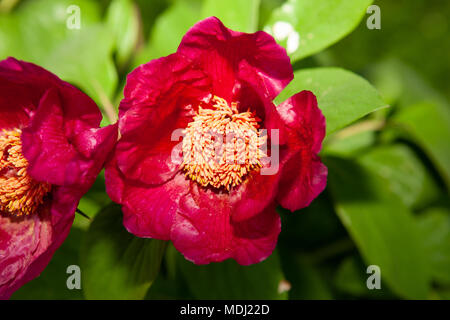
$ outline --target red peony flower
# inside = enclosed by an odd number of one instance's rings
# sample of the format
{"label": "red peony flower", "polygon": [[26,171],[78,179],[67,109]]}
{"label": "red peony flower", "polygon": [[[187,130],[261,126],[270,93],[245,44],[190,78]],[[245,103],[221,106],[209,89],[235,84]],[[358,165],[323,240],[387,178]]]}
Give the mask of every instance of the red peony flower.
{"label": "red peony flower", "polygon": [[7,299],[17,289],[40,274],[47,265],[56,249],[60,246],[68,234],[73,221],[76,208],[81,197],[90,187],[104,164],[105,159],[117,140],[117,129],[116,125],[99,129],[101,114],[95,103],[87,96],[71,85],[61,80],[54,75],[35,65],[9,58],[0,62],[0,299]]}
{"label": "red peony flower", "polygon": [[[243,265],[257,263],[268,257],[275,248],[281,225],[276,209],[277,203],[293,211],[307,206],[326,186],[327,170],[317,155],[325,134],[325,120],[317,106],[316,97],[310,92],[302,91],[276,107],[272,101],[293,78],[293,71],[287,53],[265,31],[248,34],[229,30],[216,18],[209,18],[196,24],[184,37],[176,53],[150,62],[135,69],[128,77],[119,113],[119,127],[121,135],[113,156],[106,166],[106,179],[107,191],[111,198],[122,205],[125,227],[134,235],[172,241],[174,246],[188,259],[199,265],[231,258]],[[182,130],[183,138],[182,143],[176,139],[177,128]],[[267,136],[258,130],[267,129]]]}

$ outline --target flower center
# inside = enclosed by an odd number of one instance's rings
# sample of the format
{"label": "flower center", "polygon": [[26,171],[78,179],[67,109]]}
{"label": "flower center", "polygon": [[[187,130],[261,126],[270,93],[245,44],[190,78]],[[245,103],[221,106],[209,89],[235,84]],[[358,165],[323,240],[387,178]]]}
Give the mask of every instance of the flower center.
{"label": "flower center", "polygon": [[260,119],[250,111],[239,113],[236,102],[231,103],[231,107],[223,98],[214,96],[212,108],[203,108],[199,105],[199,110],[183,132],[184,136],[182,144],[183,156],[182,166],[189,178],[205,187],[209,185],[216,188],[223,187],[228,190],[242,183],[246,175],[262,166],[260,160],[267,155],[261,149],[267,139],[267,135],[261,135],[258,130]]}
{"label": "flower center", "polygon": [[27,173],[28,162],[22,154],[22,145],[20,137],[22,130],[16,129],[14,130],[3,130],[0,134],[0,211],[7,213],[13,216],[29,215],[34,213],[40,204],[42,204],[44,196],[51,190],[51,184],[38,182],[31,178]]}

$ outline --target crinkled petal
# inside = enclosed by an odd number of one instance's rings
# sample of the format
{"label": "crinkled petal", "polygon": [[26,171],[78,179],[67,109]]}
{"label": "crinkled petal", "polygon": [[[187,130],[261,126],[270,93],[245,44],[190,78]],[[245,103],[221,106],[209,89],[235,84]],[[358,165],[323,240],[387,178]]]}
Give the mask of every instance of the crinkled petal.
{"label": "crinkled petal", "polygon": [[240,73],[241,67],[249,65],[255,69],[264,84],[267,96],[271,99],[275,98],[293,78],[293,72],[290,60],[286,53],[285,49],[278,45],[270,35],[262,31],[250,34],[230,30],[224,26],[220,20],[213,16],[199,22],[190,29],[183,38],[177,52],[185,56],[200,66],[213,82],[213,93],[229,101],[235,101],[234,97],[239,90],[239,78],[245,77],[245,73]]}
{"label": "crinkled petal", "polygon": [[[206,264],[212,262],[218,262],[230,258],[235,259],[239,264],[246,265],[257,263],[268,257],[274,250],[281,227],[281,222],[273,204],[269,206],[250,219],[238,222],[231,220],[231,208],[224,203],[218,203],[212,195],[208,206],[199,206],[195,198],[198,191],[191,190],[182,200],[172,228],[171,238],[174,245],[187,259],[197,264]],[[194,184],[192,189],[198,188]]]}
{"label": "crinkled petal", "polygon": [[61,101],[58,93],[56,89],[50,88],[41,99],[38,110],[34,115],[29,126],[22,130],[22,150],[29,163],[27,171],[34,179],[58,185],[70,184],[74,183],[73,177],[78,176],[82,172],[67,172],[67,165],[76,155],[75,147],[70,143],[65,135],[64,128],[64,116],[61,107]]}
{"label": "crinkled petal", "polygon": [[38,256],[45,252],[51,244],[52,230],[50,216],[47,208],[39,215],[34,215],[29,218],[12,218],[0,213],[0,299],[8,299],[13,292],[22,285],[27,282],[26,276],[30,267]]}
{"label": "crinkled petal", "polygon": [[188,187],[189,183],[182,174],[177,174],[174,178],[168,181],[161,186],[149,188],[144,188],[129,186],[125,189],[125,201],[123,202],[124,224],[128,231],[140,237],[147,237],[165,240],[170,240],[170,231],[172,227],[175,215],[178,209],[180,198],[188,192]]}
{"label": "crinkled petal", "polygon": [[318,106],[316,97],[311,91],[303,91],[296,94],[280,104],[277,108],[277,111],[287,127],[294,131],[291,142],[295,148],[309,148],[311,152],[316,154],[320,152],[323,140],[326,133],[326,123],[325,118]]}
{"label": "crinkled petal", "polygon": [[107,192],[114,201],[122,204],[122,209],[124,216],[124,225],[128,231],[139,237],[146,237],[155,238],[163,240],[170,240],[170,232],[175,214],[178,207],[180,198],[189,191],[189,183],[185,178],[183,174],[178,174],[173,178],[161,185],[157,186],[151,186],[133,183],[127,180],[117,167],[115,161],[113,160],[107,164],[105,175]]}
{"label": "crinkled petal", "polygon": [[30,281],[39,275],[45,268],[48,264],[57,248],[61,245],[69,233],[74,217],[76,207],[81,196],[76,190],[72,190],[56,187],[52,192],[52,202],[48,201],[40,208],[39,213],[20,218],[7,216],[4,212],[0,214],[0,299],[8,299],[10,295],[24,284]]}
{"label": "crinkled petal", "polygon": [[76,129],[87,127],[98,126],[102,117],[99,110],[93,101],[89,97],[73,86],[68,83],[61,80],[56,76],[48,71],[34,64],[17,60],[13,58],[0,61],[0,127],[9,128],[21,128],[27,124],[30,115],[38,106],[41,98],[50,87],[57,88],[61,96],[63,103],[63,107],[66,118],[66,126],[68,134],[76,135]]}
{"label": "crinkled petal", "polygon": [[38,109],[33,114],[29,126],[23,129],[21,138],[23,152],[29,163],[27,171],[35,180],[47,182],[56,185],[75,185],[84,186],[86,191],[94,181],[96,176],[101,169],[107,156],[117,140],[117,125],[113,125],[103,128],[95,128],[84,129],[71,139],[66,134],[67,130],[65,118],[59,93],[55,88],[50,88],[41,99]]}
{"label": "crinkled petal", "polygon": [[53,254],[67,236],[73,221],[76,208],[81,197],[91,186],[117,140],[117,125],[99,129],[101,114],[97,106],[91,99],[76,88],[47,71],[33,64],[10,58],[0,62],[0,129],[22,129],[22,151],[28,162],[27,173],[37,181],[48,182],[52,185],[50,194],[44,198],[44,202],[34,214],[20,218],[10,217],[8,213],[0,213],[0,298],[7,298],[19,287],[39,275],[49,262]]}
{"label": "crinkled petal", "polygon": [[289,144],[293,154],[283,168],[282,177],[277,198],[278,202],[284,207],[292,211],[298,210],[307,206],[324,190],[327,180],[327,168],[322,163],[317,155],[320,150],[323,139],[325,135],[325,119],[317,105],[316,97],[310,91],[303,91],[290,98],[278,106],[279,113],[289,129]]}
{"label": "crinkled petal", "polygon": [[176,54],[161,58],[140,66],[128,76],[125,91],[125,97],[120,106],[120,125],[121,139],[117,146],[117,162],[120,169],[128,178],[148,184],[159,184],[173,177],[178,170],[179,162],[172,161],[172,152],[175,146],[180,145],[180,133],[192,119],[193,113],[193,108],[197,108],[201,100],[210,95],[209,81],[202,72],[194,68],[191,63]]}
{"label": "crinkled petal", "polygon": [[308,206],[326,187],[327,179],[327,167],[323,164],[318,156],[306,151],[299,151],[287,164],[284,168],[282,181],[279,188],[277,199],[280,204],[285,208],[291,211],[295,211]]}

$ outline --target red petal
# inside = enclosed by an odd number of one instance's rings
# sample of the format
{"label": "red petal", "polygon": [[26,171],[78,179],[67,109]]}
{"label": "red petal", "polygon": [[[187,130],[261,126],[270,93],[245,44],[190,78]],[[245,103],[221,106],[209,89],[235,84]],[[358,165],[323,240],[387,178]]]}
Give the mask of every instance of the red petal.
{"label": "red petal", "polygon": [[266,33],[261,31],[251,34],[233,31],[225,27],[219,19],[212,17],[199,22],[190,29],[183,38],[177,52],[187,57],[200,67],[213,81],[213,93],[229,101],[236,101],[235,97],[239,90],[238,80],[245,80],[245,72],[240,71],[250,66],[254,68],[264,83],[267,96],[272,99],[278,95],[293,78],[292,66],[284,48],[278,45],[272,37]]}
{"label": "red petal", "polygon": [[98,126],[102,117],[100,112],[94,102],[86,95],[73,86],[61,80],[55,75],[40,67],[31,63],[17,60],[13,58],[9,58],[0,62],[0,128],[14,128],[26,126],[30,114],[39,104],[41,98],[50,87],[54,87],[60,92],[63,103],[62,107],[66,118],[66,125],[68,129],[73,130],[80,127],[87,126]]}
{"label": "red petal", "polygon": [[0,299],[8,299],[10,295],[24,284],[30,281],[36,277],[45,269],[55,252],[67,237],[74,218],[75,209],[81,196],[76,190],[72,190],[56,187],[52,192],[52,202],[44,204],[38,214],[34,214],[30,216],[18,218],[12,218],[0,212]]}
{"label": "red petal", "polygon": [[122,136],[117,146],[117,162],[120,169],[128,178],[149,184],[159,184],[171,178],[178,171],[179,164],[173,163],[171,159],[171,153],[174,147],[181,142],[171,140],[174,129],[184,129],[192,118],[192,109],[197,107],[202,99],[210,94],[209,82],[203,73],[193,68],[191,64],[175,54],[152,61],[139,67],[128,76],[125,91],[125,97],[120,106],[120,131]]}
{"label": "red petal", "polygon": [[292,211],[298,210],[309,205],[325,188],[327,179],[327,168],[321,163],[320,159],[317,155],[321,148],[322,141],[325,135],[325,119],[317,105],[316,97],[309,91],[303,91],[290,98],[277,107],[281,117],[285,122],[289,132],[289,144],[293,152],[295,152],[283,168],[279,191],[277,199],[282,206]]}
{"label": "red petal", "polygon": [[68,126],[62,108],[63,103],[56,89],[50,88],[41,99],[38,109],[34,112],[29,126],[23,129],[21,138],[23,152],[29,163],[28,172],[36,181],[44,181],[56,185],[79,185],[86,191],[94,181],[96,176],[103,166],[105,160],[117,139],[117,125],[113,125],[103,128],[76,128],[77,135],[71,138],[67,136]]}
{"label": "red petal", "polygon": [[[200,207],[195,199],[196,190],[191,190],[180,202],[180,211],[176,216],[172,231],[171,238],[174,245],[187,259],[197,264],[204,264],[222,261],[229,258],[235,259],[239,264],[246,265],[257,263],[268,257],[274,250],[281,227],[281,223],[273,205],[269,206],[256,216],[244,221],[236,222],[231,219],[231,207],[227,206],[226,202],[219,203],[211,192],[208,206],[204,201]],[[193,185],[193,189],[197,186]]]}
{"label": "red petal", "polygon": [[170,239],[170,231],[180,198],[189,191],[189,183],[182,174],[178,174],[173,178],[161,185],[157,186],[150,186],[131,182],[122,174],[118,168],[114,159],[113,159],[106,165],[105,180],[107,192],[112,200],[123,205],[122,210],[124,214],[124,225],[128,231],[140,237],[147,237],[168,240]]}
{"label": "red petal", "polygon": [[189,183],[185,178],[183,174],[177,174],[174,178],[168,181],[161,186],[148,188],[149,187],[126,186],[124,194],[123,210],[124,216],[124,225],[128,231],[140,237],[147,237],[165,240],[170,240],[170,233],[176,212],[178,210],[180,198],[188,192],[189,188]]}
{"label": "red petal", "polygon": [[326,125],[325,118],[318,106],[316,97],[311,91],[303,91],[296,94],[280,104],[277,108],[277,110],[287,127],[294,131],[294,140],[292,142],[297,147],[305,148],[308,147],[314,153],[320,153],[322,142],[326,133]]}

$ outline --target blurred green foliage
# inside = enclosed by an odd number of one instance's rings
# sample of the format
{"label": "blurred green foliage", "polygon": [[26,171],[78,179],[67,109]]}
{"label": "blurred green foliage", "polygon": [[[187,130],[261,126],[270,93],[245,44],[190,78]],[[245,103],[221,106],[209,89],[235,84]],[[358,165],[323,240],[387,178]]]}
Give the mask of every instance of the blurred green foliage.
{"label": "blurred green foliage", "polygon": [[[266,262],[245,268],[231,261],[198,267],[187,261],[169,244],[162,261],[160,273],[154,279],[161,255],[160,246],[150,240],[136,239],[127,233],[120,223],[120,209],[111,205],[96,216],[110,201],[104,191],[103,174],[80,203],[80,209],[91,217],[94,223],[78,215],[70,235],[41,276],[27,284],[12,296],[17,299],[79,299],[83,297],[169,299],[185,298],[363,299],[450,299],[450,211],[449,200],[450,174],[450,83],[447,79],[450,72],[450,26],[447,18],[450,14],[450,2],[418,0],[374,0],[381,10],[381,29],[368,30],[366,8],[372,1],[342,0],[232,0],[91,0],[0,0],[0,59],[11,56],[39,64],[79,87],[97,102],[105,114],[104,125],[113,120],[128,72],[140,64],[175,51],[184,33],[197,21],[211,15],[217,15],[229,28],[249,32],[265,30],[275,35],[280,44],[288,47],[296,78],[277,99],[277,103],[305,88],[315,92],[327,120],[327,135],[321,155],[330,170],[328,188],[307,208],[291,214],[280,208],[283,226],[276,252]],[[82,265],[83,290],[68,290],[65,285],[66,267],[73,264]],[[366,269],[371,263],[381,267],[382,283],[381,290],[368,290]],[[81,29],[70,29],[66,27],[69,5],[78,5],[81,13]],[[287,34],[279,33],[280,21],[290,24]],[[106,232],[104,228],[115,230],[115,238]]]}

